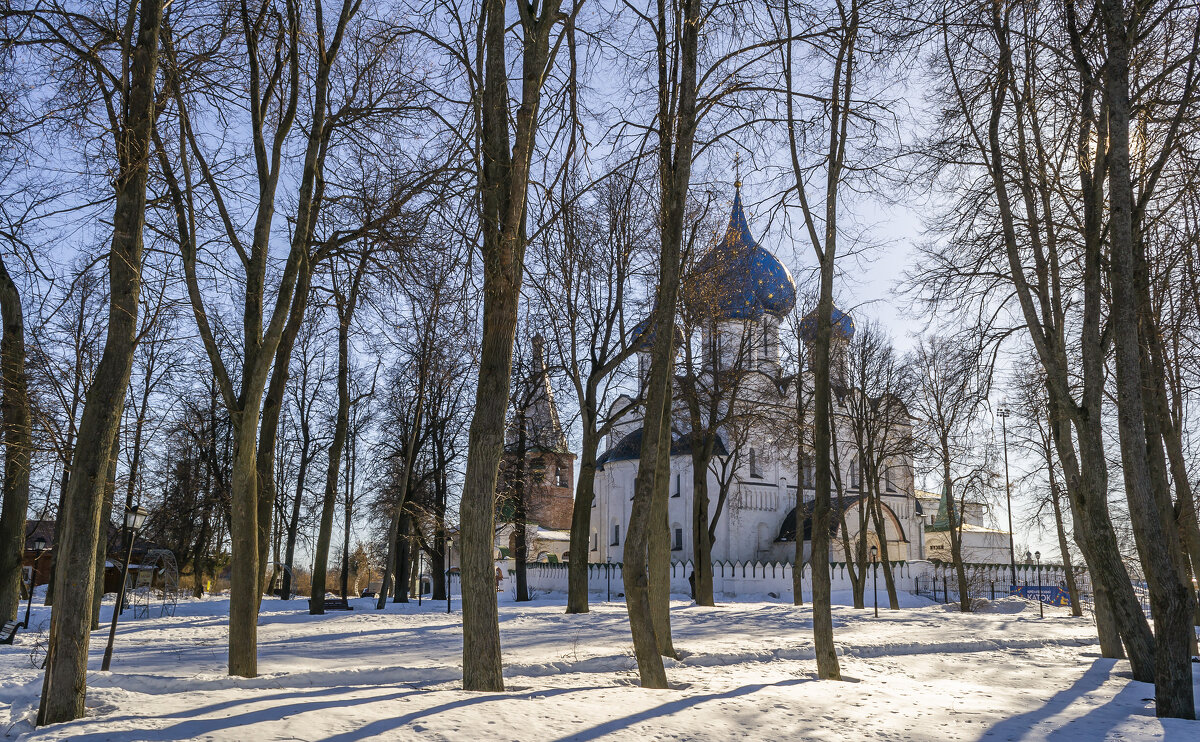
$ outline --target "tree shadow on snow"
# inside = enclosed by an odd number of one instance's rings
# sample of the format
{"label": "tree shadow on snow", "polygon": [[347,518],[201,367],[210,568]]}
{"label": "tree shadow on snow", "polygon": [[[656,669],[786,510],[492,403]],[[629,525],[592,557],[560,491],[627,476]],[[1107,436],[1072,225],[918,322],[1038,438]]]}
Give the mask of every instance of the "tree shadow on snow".
{"label": "tree shadow on snow", "polygon": [[584,742],[601,738],[640,722],[666,717],[710,701],[729,699],[751,694],[769,687],[780,688],[814,681],[808,677],[792,679],[775,683],[765,683],[746,685],[719,693],[689,696],[682,698],[633,714],[608,721],[586,730],[560,738],[557,742]]}
{"label": "tree shadow on snow", "polygon": [[[1058,692],[1039,708],[1026,713],[1004,719],[986,732],[983,737],[996,737],[1002,739],[1022,739],[1035,725],[1063,712],[1073,703],[1101,687],[1105,681],[1117,674],[1112,672],[1117,660],[1100,658],[1095,660],[1085,673],[1068,688]],[[1152,686],[1130,681],[1116,696],[1079,717],[1067,721],[1048,733],[1047,739],[1077,740],[1082,739],[1106,739],[1108,732],[1128,716],[1128,709],[1140,693],[1153,692]]]}
{"label": "tree shadow on snow", "polygon": [[[189,709],[179,712],[150,718],[190,717],[178,723],[162,729],[132,729],[115,732],[110,730],[69,736],[73,742],[106,742],[119,739],[154,741],[171,741],[196,738],[208,734],[231,731],[240,727],[280,720],[287,717],[334,708],[343,708],[359,705],[396,700],[420,692],[411,690],[382,695],[375,695],[352,698],[343,697],[320,701],[294,702],[283,705],[273,705],[243,713],[211,718],[193,718],[198,713],[208,713],[234,707],[241,704],[252,704],[292,697],[303,698],[353,690],[346,688],[329,688],[300,692],[293,692],[268,696],[250,696],[234,701],[221,702],[201,709]],[[135,723],[143,717],[127,717],[103,719],[107,723],[127,720]]]}
{"label": "tree shadow on snow", "polygon": [[322,742],[356,742],[360,740],[371,739],[397,730],[420,719],[432,717],[443,712],[470,706],[498,701],[509,701],[523,696],[528,700],[532,700],[575,692],[596,690],[588,687],[539,690],[522,694],[504,693],[474,695],[429,708],[419,709],[401,716],[377,720],[359,728],[325,738]]}

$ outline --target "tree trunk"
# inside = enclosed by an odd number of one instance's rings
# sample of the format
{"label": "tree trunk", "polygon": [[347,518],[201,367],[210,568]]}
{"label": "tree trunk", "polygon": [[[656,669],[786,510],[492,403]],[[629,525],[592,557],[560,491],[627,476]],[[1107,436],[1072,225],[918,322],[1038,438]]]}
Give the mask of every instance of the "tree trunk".
{"label": "tree trunk", "polygon": [[[817,335],[813,346],[814,418],[815,499],[812,520],[811,554],[812,576],[814,645],[819,679],[841,680],[840,667],[834,643],[831,604],[831,577],[829,560],[832,470],[831,465],[832,436],[830,371],[831,361],[833,253],[827,240],[825,258],[821,267],[820,297],[817,310]],[[802,539],[802,521],[797,513],[797,537]]]}
{"label": "tree trunk", "polygon": [[[653,317],[654,337],[647,383],[642,448],[623,557],[624,563],[622,573],[635,655],[643,687],[664,689],[669,686],[654,630],[647,564],[656,477],[660,474],[659,446],[670,446],[669,423],[663,427],[663,416],[669,418],[673,360],[675,353],[675,320],[679,288],[684,216],[690,184],[696,117],[698,49],[701,8],[701,0],[685,0],[679,10],[681,18],[670,49],[665,29],[671,25],[662,2],[657,7],[658,21],[661,25],[658,40],[658,170],[660,186],[659,280]],[[675,64],[677,78],[668,77],[667,66]],[[664,441],[661,434],[664,429],[669,433]]]}
{"label": "tree trunk", "polygon": [[[395,551],[398,547],[401,519],[405,514],[412,469],[415,462],[420,429],[422,424],[428,378],[427,370],[429,349],[423,343],[418,380],[418,391],[415,404],[413,424],[406,443],[404,469],[398,484],[399,500],[392,515],[388,537],[389,552],[384,564],[383,585],[376,606],[376,610],[382,610],[385,606],[387,586],[391,578]],[[401,585],[397,577],[396,588],[397,595],[401,589]]]}
{"label": "tree trunk", "polygon": [[693,550],[694,600],[697,605],[711,607],[715,605],[714,582],[712,559],[712,544],[709,538],[709,523],[708,464],[702,452],[697,456],[699,446],[693,441],[692,463],[693,519],[692,525],[693,537]]}
{"label": "tree trunk", "polygon": [[[93,587],[92,624],[91,631],[100,629],[100,611],[103,599],[107,557],[110,550],[108,538],[114,504],[120,433],[113,438],[113,442],[109,455],[107,473],[106,472],[100,519],[96,542],[96,575]],[[124,587],[120,586],[118,592]]]}
{"label": "tree trunk", "polygon": [[284,563],[286,568],[283,572],[281,594],[285,598],[291,595],[294,569],[295,548],[298,536],[299,518],[308,465],[309,449],[310,444],[308,435],[306,430],[303,434],[300,459],[297,472],[297,480],[287,527],[287,532]]}
{"label": "tree trunk", "polygon": [[503,688],[493,557],[496,481],[503,448],[506,409],[509,397],[512,351],[517,316],[518,288],[511,283],[484,293],[484,332],[475,408],[468,442],[468,461],[460,512],[460,568],[464,630],[464,690],[500,692]]}
{"label": "tree trunk", "polygon": [[192,569],[194,581],[192,593],[194,598],[199,599],[203,597],[204,568],[205,564],[204,559],[210,531],[211,508],[206,506],[203,511],[199,533],[194,546],[192,560]]}
{"label": "tree trunk", "polygon": [[0,316],[3,322],[3,334],[0,338],[0,388],[2,392],[0,410],[4,447],[3,509],[0,513],[0,622],[16,619],[19,606],[29,493],[30,464],[32,443],[31,418],[25,360],[24,320],[19,292],[2,258],[0,258]]}
{"label": "tree trunk", "polygon": [[328,562],[332,536],[333,519],[342,454],[348,433],[350,399],[349,384],[349,350],[348,346],[349,318],[342,315],[339,319],[338,344],[338,400],[334,432],[327,455],[327,467],[312,583],[312,592],[310,604],[310,615],[320,615],[324,613],[324,597],[327,590],[327,580]]}
{"label": "tree trunk", "polygon": [[463,613],[463,681],[465,690],[497,692],[504,690],[493,561],[496,481],[503,450],[506,412],[509,401],[514,337],[524,270],[526,205],[531,161],[534,152],[544,73],[558,48],[550,45],[550,30],[559,20],[559,1],[547,0],[536,14],[532,8],[522,14],[522,62],[521,103],[514,113],[510,109],[509,57],[505,42],[508,26],[505,0],[485,0],[478,28],[483,80],[479,104],[481,169],[479,179],[484,277],[483,340],[480,352],[475,407],[468,438],[468,456],[460,507],[460,571]]}
{"label": "tree trunk", "polygon": [[343,600],[348,598],[349,575],[351,567],[350,562],[350,507],[349,498],[347,493],[344,512],[345,520],[345,525],[343,531],[342,565],[343,565],[340,582],[340,590]]}
{"label": "tree trunk", "polygon": [[407,603],[409,599],[410,568],[412,559],[411,549],[412,537],[412,519],[406,510],[402,514],[397,534],[396,556],[394,568],[396,576],[393,597],[393,603]]}
{"label": "tree trunk", "polygon": [[594,423],[590,415],[584,413],[583,426],[583,436],[580,454],[580,463],[572,514],[570,557],[568,564],[568,596],[566,613],[573,614],[589,612],[588,568],[590,549],[590,531],[591,511],[593,506],[598,438],[594,431]]}
{"label": "tree trunk", "polygon": [[257,413],[260,403],[260,396],[250,394],[241,411],[231,413],[234,436],[231,488],[230,532],[232,561],[230,572],[230,608],[228,673],[233,676],[252,677],[257,676],[257,619],[259,604],[262,566],[258,562],[257,498],[258,494],[256,459]]}
{"label": "tree trunk", "polygon": [[969,585],[962,557],[962,501],[956,503],[951,488],[951,455],[948,440],[944,439],[941,442],[942,468],[944,486],[950,510],[948,517],[949,532],[951,543],[951,557],[958,585],[960,610],[965,613],[971,611],[971,601],[969,593]]}
{"label": "tree trunk", "polygon": [[670,620],[670,578],[671,564],[669,506],[671,429],[672,425],[670,384],[665,405],[666,414],[662,416],[660,425],[658,459],[655,474],[652,504],[649,517],[650,526],[647,551],[649,595],[656,642],[659,654],[666,657],[678,658],[672,643]]}
{"label": "tree trunk", "polygon": [[1064,576],[1072,608],[1072,617],[1082,617],[1082,607],[1073,563],[1071,559],[1061,506],[1061,501],[1049,446],[1047,446],[1046,453],[1051,502],[1054,514],[1056,530],[1064,572]]}
{"label": "tree trunk", "polygon": [[793,565],[793,605],[798,606],[804,605],[803,592],[803,573],[805,564],[803,551],[804,539],[803,526],[804,514],[805,460],[806,406],[804,400],[803,372],[805,368],[803,354],[803,349],[798,349],[798,356],[796,378],[796,433],[797,437],[796,462],[797,482],[795,508],[795,535]]}
{"label": "tree trunk", "polygon": [[1133,677],[1141,682],[1154,682],[1154,640],[1145,616],[1135,595],[1117,544],[1107,505],[1107,465],[1100,421],[1089,416],[1076,428],[1079,451],[1076,460],[1073,440],[1056,413],[1055,395],[1051,395],[1051,430],[1060,462],[1063,466],[1074,526],[1074,535],[1092,578],[1098,635],[1103,656],[1113,658],[1129,657]]}
{"label": "tree trunk", "polygon": [[137,44],[131,52],[130,90],[124,130],[117,134],[118,174],[109,268],[110,293],[107,338],[85,405],[63,514],[71,526],[55,546],[60,558],[56,579],[58,599],[52,613],[49,644],[38,722],[40,726],[80,718],[84,713],[87,655],[90,636],[92,590],[95,573],[95,547],[109,453],[119,427],[125,391],[129,382],[136,339],[141,275],[146,185],[162,12],[162,0],[143,0],[140,11]]}
{"label": "tree trunk", "polygon": [[[892,556],[889,551],[882,511],[882,499],[876,488],[875,494],[873,499],[872,516],[873,523],[879,543],[879,556],[889,602],[890,610],[899,610],[898,594],[892,567]],[[876,476],[875,481],[879,481]]]}
{"label": "tree trunk", "polygon": [[[669,398],[671,358],[673,353],[674,297],[671,295],[670,310],[664,308],[663,295],[669,292],[674,294],[678,284],[677,267],[669,280],[660,280],[659,293],[660,302],[655,319],[655,339],[648,378],[649,391],[647,397],[640,459],[624,548],[622,574],[635,656],[643,688],[664,689],[668,687],[655,629],[648,564],[650,531],[656,524],[652,520],[654,512],[655,483],[661,461],[659,448],[670,443],[662,440],[662,418],[670,413],[664,402]],[[668,273],[668,257],[663,257],[661,273]]]}
{"label": "tree trunk", "polygon": [[1132,29],[1127,26],[1123,2],[1103,0],[1101,10],[1108,47],[1104,78],[1109,117],[1110,160],[1109,164],[1111,252],[1110,278],[1116,361],[1118,422],[1126,493],[1141,562],[1148,580],[1155,625],[1155,666],[1156,716],[1192,719],[1195,715],[1192,676],[1188,653],[1189,636],[1192,632],[1190,594],[1179,579],[1178,567],[1182,557],[1177,530],[1164,527],[1163,499],[1170,496],[1156,489],[1147,450],[1146,408],[1143,397],[1136,275],[1137,268],[1132,234],[1133,196],[1129,151],[1129,77]]}
{"label": "tree trunk", "polygon": [[[514,551],[516,594],[516,601],[521,602],[529,600],[527,569],[528,558],[526,496],[525,491],[526,467],[522,464],[519,472],[514,505]],[[518,457],[524,458],[524,444],[518,446]]]}
{"label": "tree trunk", "polygon": [[[287,322],[280,336],[271,375],[262,406],[257,457],[259,492],[258,496],[259,552],[260,563],[266,564],[272,517],[277,494],[275,468],[279,421],[290,371],[290,360],[307,308],[312,266],[306,259],[299,271]],[[267,582],[259,589],[260,599],[272,583]],[[285,596],[290,588],[290,578],[285,571]],[[290,530],[288,539],[295,539]],[[291,567],[291,556],[286,563]],[[303,450],[301,469],[304,467]]]}

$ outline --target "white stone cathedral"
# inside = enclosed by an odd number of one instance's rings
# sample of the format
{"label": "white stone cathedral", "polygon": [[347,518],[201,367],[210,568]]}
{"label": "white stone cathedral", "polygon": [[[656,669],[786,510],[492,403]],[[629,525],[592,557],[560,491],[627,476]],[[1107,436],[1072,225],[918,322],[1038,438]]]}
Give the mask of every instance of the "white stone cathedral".
{"label": "white stone cathedral", "polygon": [[[754,402],[763,409],[794,411],[798,387],[811,394],[811,377],[799,384],[781,375],[779,322],[795,308],[796,294],[792,276],[776,257],[753,241],[738,192],[735,196],[725,237],[700,259],[684,286],[684,304],[706,304],[701,345],[716,364],[739,364],[744,386],[753,389]],[[721,430],[708,476],[709,517],[721,507],[712,554],[713,562],[793,562],[798,529],[807,543],[811,536],[811,515],[815,491],[813,467],[807,464],[797,473],[795,440],[777,446],[778,428],[765,419],[742,426],[736,466],[728,456],[731,431]],[[643,431],[640,411],[624,417],[606,438],[606,450],[598,459],[588,562],[622,562]],[[908,455],[890,460],[880,486],[888,555],[891,560],[949,559],[948,520],[944,498],[914,489],[913,459]],[[867,505],[845,409],[846,399],[856,391],[842,386],[835,388],[834,420],[843,497],[834,496],[831,524],[831,560],[845,562],[842,527],[854,549],[860,537],[858,509]],[[674,562],[692,560],[693,481],[688,416],[676,393],[671,464],[669,519]],[[970,503],[963,512],[964,562],[1003,564],[1009,561],[1008,533],[985,527],[986,506]],[[836,343],[846,343],[855,332],[852,318],[834,308],[833,321]],[[645,379],[650,342],[646,341],[638,362]],[[879,545],[870,517],[864,537],[870,545]],[[811,315],[801,323],[801,332],[816,329]],[[720,505],[721,479],[728,483],[726,501]],[[627,405],[625,396],[614,403],[613,411]],[[804,560],[809,558],[810,544],[804,543]]]}

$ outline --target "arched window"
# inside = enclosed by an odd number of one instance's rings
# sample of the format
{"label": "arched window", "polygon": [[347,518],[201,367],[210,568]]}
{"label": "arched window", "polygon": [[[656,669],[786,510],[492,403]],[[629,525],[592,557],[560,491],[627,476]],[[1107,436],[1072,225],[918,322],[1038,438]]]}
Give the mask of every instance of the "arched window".
{"label": "arched window", "polygon": [[672,551],[683,551],[683,530],[680,524],[674,522],[671,527],[672,539]]}
{"label": "arched window", "polygon": [[763,475],[759,465],[756,448],[751,447],[749,450],[749,459],[750,477],[758,479],[762,479]]}
{"label": "arched window", "polygon": [[611,534],[612,536],[610,546],[620,546],[620,524],[614,521],[611,526]]}
{"label": "arched window", "polygon": [[593,529],[591,536],[591,551],[598,551],[598,531]]}
{"label": "arched window", "polygon": [[802,458],[802,471],[801,473],[802,487],[806,489],[815,489],[815,463],[811,454],[805,454]]}
{"label": "arched window", "polygon": [[849,470],[850,490],[859,490],[861,485],[859,463],[857,458],[852,458],[849,465]]}

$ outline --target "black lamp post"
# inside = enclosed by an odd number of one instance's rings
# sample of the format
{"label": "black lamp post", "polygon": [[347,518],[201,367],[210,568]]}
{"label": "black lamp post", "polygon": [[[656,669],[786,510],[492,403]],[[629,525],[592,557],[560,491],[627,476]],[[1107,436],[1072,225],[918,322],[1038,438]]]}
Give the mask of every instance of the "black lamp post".
{"label": "black lamp post", "polygon": [[876,545],[871,545],[870,550],[870,556],[872,567],[873,581],[874,615],[877,619],[878,616],[878,604],[877,581],[877,557],[878,551]]}
{"label": "black lamp post", "polygon": [[135,508],[126,507],[124,522],[124,531],[128,544],[126,556],[122,570],[121,580],[114,605],[111,625],[102,665],[102,671],[108,671],[111,663],[116,629],[119,616],[123,608],[126,582],[136,535],[143,525],[149,512],[139,506]]}
{"label": "black lamp post", "polygon": [[611,602],[611,557],[606,558],[606,587],[607,595],[606,602]]}
{"label": "black lamp post", "polygon": [[452,539],[448,538],[445,540],[446,556],[446,588],[447,614],[451,613],[452,577]]}
{"label": "black lamp post", "polygon": [[1042,592],[1042,584],[1040,562],[1040,550],[1034,553],[1035,560],[1037,561],[1038,593],[1039,605],[1039,617],[1044,619],[1044,602]]}
{"label": "black lamp post", "polygon": [[33,542],[35,554],[35,558],[31,569],[29,591],[27,602],[27,606],[24,620],[21,627],[23,630],[28,629],[33,592],[36,586],[36,580],[39,562],[45,547],[46,543],[45,539],[39,536]]}

